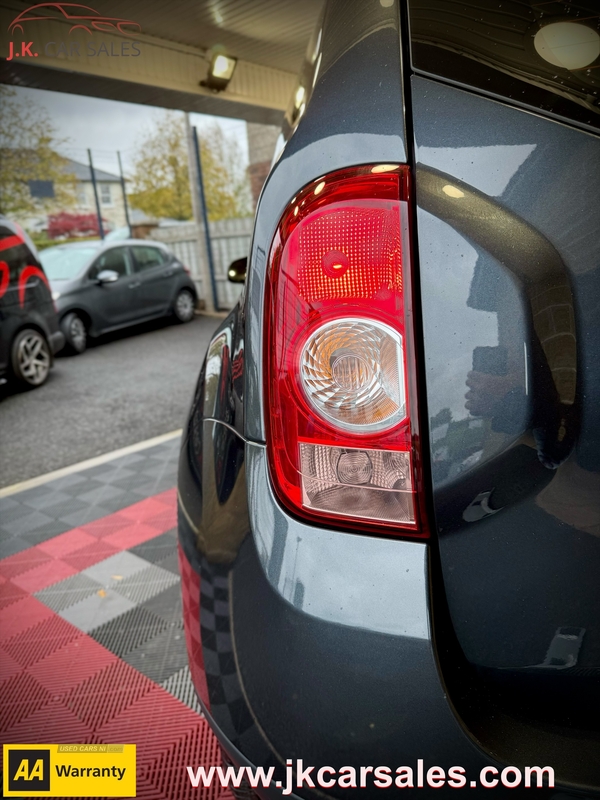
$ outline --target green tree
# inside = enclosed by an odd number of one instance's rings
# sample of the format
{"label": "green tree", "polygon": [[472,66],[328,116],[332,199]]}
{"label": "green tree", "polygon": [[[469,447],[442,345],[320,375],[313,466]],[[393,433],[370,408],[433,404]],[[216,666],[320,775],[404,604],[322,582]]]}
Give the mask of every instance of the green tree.
{"label": "green tree", "polygon": [[[129,197],[131,205],[154,218],[167,217],[180,220],[186,220],[192,217],[186,124],[184,116],[176,112],[166,112],[144,136],[137,146],[138,153],[131,178],[132,191]],[[216,123],[203,129],[200,135],[204,183],[209,219],[214,220],[232,217],[246,216],[251,212],[250,195],[237,143],[225,136]]]}
{"label": "green tree", "polygon": [[[15,90],[5,85],[0,86],[0,212],[10,217],[17,218],[21,215],[54,208],[58,205],[64,209],[73,205],[75,198],[75,178],[68,170],[68,160],[58,154],[56,150],[67,142],[56,138],[56,130],[47,111],[39,106],[20,98]],[[52,181],[55,197],[42,200],[31,198],[29,182],[34,180]]]}

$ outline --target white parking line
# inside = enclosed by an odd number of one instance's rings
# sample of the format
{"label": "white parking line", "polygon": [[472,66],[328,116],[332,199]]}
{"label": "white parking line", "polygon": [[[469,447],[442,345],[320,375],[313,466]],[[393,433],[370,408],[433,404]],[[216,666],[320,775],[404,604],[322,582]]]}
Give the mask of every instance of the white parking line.
{"label": "white parking line", "polygon": [[0,489],[0,498],[42,485],[53,480],[105,463],[110,461],[160,444],[180,436],[182,432],[182,428],[174,431],[98,456],[10,486]]}

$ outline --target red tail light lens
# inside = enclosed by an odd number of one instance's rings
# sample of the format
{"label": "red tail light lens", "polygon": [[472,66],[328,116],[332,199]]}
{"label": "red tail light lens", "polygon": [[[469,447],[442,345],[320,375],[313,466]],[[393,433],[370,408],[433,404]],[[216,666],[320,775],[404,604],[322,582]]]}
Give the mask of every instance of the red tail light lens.
{"label": "red tail light lens", "polygon": [[313,182],[293,199],[282,218],[272,246],[267,277],[265,312],[265,338],[267,446],[272,483],[281,502],[294,512],[309,519],[349,527],[424,537],[426,533],[419,501],[420,477],[411,301],[409,221],[409,172],[406,166],[378,165],[336,172]]}

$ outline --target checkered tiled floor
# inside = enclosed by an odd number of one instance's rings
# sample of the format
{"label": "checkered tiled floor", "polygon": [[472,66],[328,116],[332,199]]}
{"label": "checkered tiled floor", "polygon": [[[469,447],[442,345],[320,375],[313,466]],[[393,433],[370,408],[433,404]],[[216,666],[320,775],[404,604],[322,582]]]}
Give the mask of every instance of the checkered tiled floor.
{"label": "checkered tiled floor", "polygon": [[169,800],[198,796],[210,800],[226,796],[220,788],[192,789],[184,766],[221,763],[217,744],[199,710],[190,679],[183,631],[175,522],[176,506],[175,485],[179,440],[174,440],[5,498],[0,500],[0,740],[7,743],[129,742],[138,744],[138,797]]}

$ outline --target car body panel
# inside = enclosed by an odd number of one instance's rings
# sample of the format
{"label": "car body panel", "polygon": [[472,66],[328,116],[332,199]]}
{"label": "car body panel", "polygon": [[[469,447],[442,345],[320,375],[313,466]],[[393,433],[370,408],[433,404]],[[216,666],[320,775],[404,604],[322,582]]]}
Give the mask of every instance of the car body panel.
{"label": "car body panel", "polygon": [[[232,762],[283,769],[287,757],[318,765],[416,764],[463,765],[474,778],[483,765],[550,765],[556,770],[556,790],[538,788],[537,797],[595,796],[600,789],[594,674],[536,671],[537,700],[528,703],[528,671],[563,654],[572,629],[597,626],[597,536],[558,518],[559,495],[552,515],[539,501],[576,455],[578,466],[592,473],[597,405],[587,408],[580,387],[596,385],[591,362],[597,335],[586,328],[598,301],[594,190],[590,176],[582,176],[580,188],[569,172],[571,146],[587,164],[598,140],[569,126],[433,80],[415,78],[403,87],[397,7],[331,0],[319,25],[322,58],[309,56],[299,81],[307,97],[304,111],[290,107],[283,130],[288,140],[264,187],[258,207],[245,294],[211,339],[183,438],[179,478],[179,521],[186,629],[193,680],[206,712]],[[359,164],[412,162],[415,185],[413,236],[420,364],[420,411],[424,425],[426,497],[432,536],[428,543],[358,534],[302,522],[281,507],[271,489],[265,444],[263,385],[263,299],[270,247],[279,219],[296,192],[331,171]],[[556,319],[560,359],[544,339],[538,314],[548,308],[535,300],[549,288],[567,312]],[[491,405],[466,413],[468,372],[491,374]],[[572,197],[582,190],[586,199],[549,214],[556,193]],[[584,264],[591,297],[583,296],[572,264]],[[572,678],[580,688],[569,718],[564,714]],[[347,797],[357,790],[334,787],[317,795]],[[591,488],[584,507],[594,515],[599,496]],[[502,509],[492,507],[492,489],[505,500]],[[318,794],[304,787],[298,794],[307,798]],[[564,158],[556,180],[551,167]],[[577,502],[565,501],[574,514]]]}
{"label": "car body panel", "polygon": [[[0,338],[0,379],[10,371],[12,343],[20,330],[29,327],[39,330],[46,338],[52,355],[58,352],[64,345],[64,337],[59,328],[57,315],[42,267],[39,261],[35,247],[29,238],[20,228],[4,218],[0,218],[0,241],[15,238],[17,244],[12,247],[0,250]],[[23,281],[27,267],[34,267],[36,271]]]}
{"label": "car body panel", "polygon": [[[97,252],[75,278],[68,280],[52,281],[52,287],[59,295],[56,302],[60,320],[71,312],[80,313],[88,324],[91,336],[99,336],[105,333],[166,315],[171,311],[177,292],[184,288],[189,289],[196,298],[195,284],[178,261],[163,244],[143,239],[143,244],[160,250],[164,253],[166,264],[160,268],[160,276],[156,283],[153,275],[145,276],[143,272],[138,272],[131,248],[142,244],[141,240],[119,241],[103,246],[99,244]],[[131,268],[115,282],[98,285],[95,279],[88,277],[88,273],[97,271],[96,266],[106,254],[116,250],[124,250]],[[147,276],[151,286],[146,285]]]}

